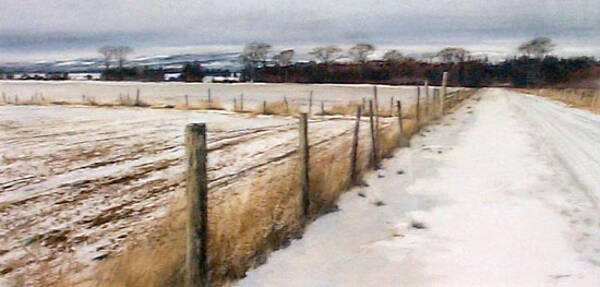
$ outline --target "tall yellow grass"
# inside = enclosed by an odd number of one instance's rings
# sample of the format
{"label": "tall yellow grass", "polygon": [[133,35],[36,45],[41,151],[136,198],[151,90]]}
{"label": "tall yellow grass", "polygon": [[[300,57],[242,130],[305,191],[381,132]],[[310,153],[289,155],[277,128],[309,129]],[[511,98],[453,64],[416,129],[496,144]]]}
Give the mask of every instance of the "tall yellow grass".
{"label": "tall yellow grass", "polygon": [[536,95],[565,103],[573,107],[589,110],[598,113],[600,112],[600,90],[596,89],[565,89],[549,88],[547,89],[516,89],[519,91],[525,93]]}
{"label": "tall yellow grass", "polygon": [[300,113],[300,110],[298,106],[294,104],[288,102],[287,105],[285,101],[277,101],[275,102],[267,102],[265,107],[263,104],[258,105],[252,113],[256,115],[260,114],[267,115],[296,115]]}
{"label": "tall yellow grass", "polygon": [[[208,247],[209,279],[214,286],[223,286],[236,279],[243,277],[246,271],[265,262],[269,253],[288,244],[302,233],[305,221],[302,208],[298,161],[298,155],[293,155],[282,161],[275,163],[268,169],[260,171],[226,187],[212,190],[209,194]],[[93,280],[79,286],[107,286],[124,287],[143,286],[147,287],[182,286],[182,270],[185,253],[185,211],[184,190],[180,189],[169,211],[152,230],[152,237],[131,241],[132,245],[120,255],[99,264],[97,275]],[[350,153],[351,135],[311,147],[310,175],[311,218],[333,211],[337,200],[350,186]],[[381,124],[378,141],[379,155],[382,159],[393,152],[400,142],[397,121],[389,120]],[[368,170],[371,149],[370,136],[361,129],[357,163],[359,176]],[[407,139],[418,131],[415,118],[408,117],[403,119],[404,134]]]}

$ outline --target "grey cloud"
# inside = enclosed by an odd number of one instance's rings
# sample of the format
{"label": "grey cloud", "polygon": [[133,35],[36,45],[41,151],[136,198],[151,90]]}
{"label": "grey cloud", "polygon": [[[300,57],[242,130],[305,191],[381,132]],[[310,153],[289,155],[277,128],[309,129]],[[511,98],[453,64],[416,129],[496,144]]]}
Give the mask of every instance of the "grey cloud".
{"label": "grey cloud", "polygon": [[253,40],[266,41],[276,45],[345,44],[366,41],[375,43],[407,45],[446,43],[460,45],[484,41],[493,42],[505,39],[522,39],[542,35],[555,37],[573,45],[586,42],[591,46],[600,44],[600,38],[595,32],[600,30],[600,6],[596,0],[486,0],[431,0],[409,1],[387,0],[346,0],[340,1],[306,0],[302,1],[276,0],[249,1],[245,0],[214,1],[182,0],[173,1],[151,0],[142,1],[108,0],[100,1],[56,0],[50,1],[36,0],[0,1],[0,56],[31,51],[89,49],[107,42],[119,42],[140,47],[206,45],[240,45]]}

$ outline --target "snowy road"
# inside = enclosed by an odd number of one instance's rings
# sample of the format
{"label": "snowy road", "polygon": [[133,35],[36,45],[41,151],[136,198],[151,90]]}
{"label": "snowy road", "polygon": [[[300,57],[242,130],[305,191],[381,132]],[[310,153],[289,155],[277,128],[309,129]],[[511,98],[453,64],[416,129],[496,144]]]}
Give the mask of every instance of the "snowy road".
{"label": "snowy road", "polygon": [[[339,203],[340,211],[324,216],[309,226],[304,237],[283,250],[273,253],[266,264],[250,272],[237,286],[520,286],[600,286],[600,212],[596,203],[600,195],[600,117],[539,98],[497,89],[480,91],[481,100],[472,100],[438,124],[425,129],[423,135],[412,140],[412,147],[401,151],[384,163],[384,169],[367,177],[370,187],[355,189],[343,196]],[[382,200],[383,206],[373,204]]]}

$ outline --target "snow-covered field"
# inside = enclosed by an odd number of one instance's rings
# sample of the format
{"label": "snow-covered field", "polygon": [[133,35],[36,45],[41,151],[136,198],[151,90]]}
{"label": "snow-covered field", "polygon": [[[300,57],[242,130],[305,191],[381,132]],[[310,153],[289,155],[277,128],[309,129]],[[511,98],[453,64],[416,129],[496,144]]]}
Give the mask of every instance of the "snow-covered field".
{"label": "snow-covered field", "polygon": [[[0,93],[4,93],[12,102],[17,95],[20,101],[26,101],[34,95],[41,95],[48,100],[55,101],[81,102],[83,94],[88,98],[94,98],[99,103],[115,103],[120,96],[134,98],[139,88],[142,101],[154,105],[162,104],[181,105],[185,104],[185,96],[188,95],[191,104],[201,100],[207,99],[209,89],[213,100],[221,102],[228,109],[232,108],[234,98],[238,99],[243,93],[245,107],[252,108],[260,105],[264,101],[273,102],[282,101],[284,96],[293,104],[306,106],[311,92],[313,93],[313,101],[315,111],[322,101],[326,107],[345,104],[351,101],[359,102],[364,98],[373,97],[373,85],[300,84],[255,84],[251,83],[229,84],[183,83],[150,83],[128,82],[101,82],[61,81],[0,81]],[[414,102],[416,98],[416,87],[378,85],[378,91],[382,104],[388,104],[391,97],[403,100],[403,104]]]}
{"label": "snow-covered field", "polygon": [[[499,89],[488,89],[480,92],[481,100],[469,100],[456,112],[445,117],[440,123],[426,128],[422,136],[413,139],[411,148],[401,150],[383,164],[383,169],[366,177],[370,187],[356,188],[343,196],[339,202],[340,211],[326,215],[310,225],[302,239],[295,241],[286,249],[273,253],[266,264],[252,271],[236,286],[319,286],[600,286],[600,211],[597,206],[600,195],[600,116],[567,107],[563,104]],[[385,205],[373,204],[381,200]]]}
{"label": "snow-covered field", "polygon": [[[25,276],[28,283],[61,269],[72,272],[74,267],[84,269],[103,257],[120,251],[129,238],[144,238],[153,232],[151,227],[166,211],[173,196],[184,191],[183,136],[184,125],[193,122],[206,122],[208,129],[210,186],[226,186],[268,168],[267,164],[296,149],[298,140],[297,119],[290,117],[254,116],[224,112],[208,112],[137,108],[109,108],[70,106],[10,106],[0,106],[0,286],[9,286],[7,279]],[[353,121],[333,118],[313,120],[310,124],[310,138],[316,142],[337,136],[353,127]]]}

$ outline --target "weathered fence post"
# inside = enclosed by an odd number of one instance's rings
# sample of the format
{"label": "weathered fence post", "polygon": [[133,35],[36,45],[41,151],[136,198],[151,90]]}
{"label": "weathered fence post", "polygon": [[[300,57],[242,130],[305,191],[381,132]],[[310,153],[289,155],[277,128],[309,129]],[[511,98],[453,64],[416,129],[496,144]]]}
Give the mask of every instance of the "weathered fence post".
{"label": "weathered fence post", "polygon": [[437,117],[438,119],[441,115],[442,117],[442,93],[440,89],[436,89],[435,91],[437,110]]}
{"label": "weathered fence post", "polygon": [[408,142],[404,134],[403,126],[403,122],[402,107],[401,101],[398,100],[397,103],[398,127],[399,125],[399,136],[398,140],[400,147],[403,147],[408,146]]}
{"label": "weathered fence post", "polygon": [[366,104],[366,100],[363,96],[362,101],[362,109],[365,110],[367,109]]}
{"label": "weathered fence post", "polygon": [[236,112],[237,110],[237,100],[234,96],[233,101],[233,111]]}
{"label": "weathered fence post", "polygon": [[429,82],[426,80],[424,83],[425,98],[424,100],[425,110],[425,114],[426,120],[427,122],[430,118],[430,101],[429,96],[430,98],[429,86]]}
{"label": "weathered fence post", "polygon": [[357,158],[358,152],[359,134],[361,115],[362,110],[360,105],[358,105],[357,108],[356,121],[354,131],[352,144],[351,151],[351,155],[350,162],[351,160],[350,173],[350,184],[352,185],[356,183],[357,179]]}
{"label": "weathered fence post", "polygon": [[140,91],[139,87],[136,91],[136,93],[135,106],[139,106],[141,102],[140,101]]}
{"label": "weathered fence post", "polygon": [[416,123],[417,131],[420,127],[420,97],[421,93],[420,86],[417,86],[417,95],[416,112]]}
{"label": "weathered fence post", "polygon": [[244,96],[243,92],[240,96],[240,109],[243,113],[244,109]]}
{"label": "weathered fence post", "polygon": [[375,169],[377,168],[378,162],[378,155],[377,140],[376,133],[377,133],[374,120],[374,109],[373,100],[369,100],[370,116],[369,114],[370,120],[371,142],[372,143],[371,156],[371,166]]}
{"label": "weathered fence post", "polygon": [[299,147],[301,179],[302,199],[304,216],[307,218],[309,214],[310,208],[310,197],[309,190],[310,192],[309,169],[309,151],[308,128],[308,117],[307,113],[300,113],[299,134]]}
{"label": "weathered fence post", "polygon": [[324,101],[321,101],[321,115],[325,115]]}
{"label": "weathered fence post", "polygon": [[444,103],[447,92],[448,73],[449,72],[444,72],[443,75],[442,85],[442,89],[440,99],[440,115],[442,115],[443,117],[444,109]]}
{"label": "weathered fence post", "polygon": [[263,114],[267,115],[265,114],[267,114],[267,104],[266,100],[264,101],[263,102]]}
{"label": "weathered fence post", "polygon": [[187,94],[183,97],[185,97],[185,106],[186,108],[189,107],[189,98]]}
{"label": "weathered fence post", "polygon": [[311,89],[309,97],[309,105],[308,114],[310,115],[312,112],[312,108],[313,96],[313,92]]}
{"label": "weathered fence post", "polygon": [[395,98],[393,95],[391,98],[390,96],[390,117],[393,117],[394,110],[394,106]]}
{"label": "weathered fence post", "polygon": [[[374,112],[375,118],[375,123],[377,130],[378,131],[379,125],[379,117],[378,98],[378,92],[377,85],[374,85],[373,87],[374,99],[374,108],[375,114]],[[376,136],[379,136],[378,132],[377,134]]]}
{"label": "weathered fence post", "polygon": [[286,96],[284,96],[284,101],[286,113],[287,115],[289,112],[289,103]]}
{"label": "weathered fence post", "polygon": [[2,92],[2,95],[3,103],[7,103],[7,100],[5,92]]}
{"label": "weathered fence post", "polygon": [[15,95],[15,104],[19,104],[19,99],[18,95]]}
{"label": "weathered fence post", "polygon": [[210,104],[212,103],[211,94],[211,90],[209,87],[207,91],[208,103]]}
{"label": "weathered fence post", "polygon": [[206,127],[204,123],[187,125],[185,131],[186,156],[187,160],[186,185],[187,209],[187,223],[186,228],[187,236],[185,275],[185,287],[207,287],[209,281],[207,277],[207,234],[208,223],[207,220],[207,196],[208,192],[207,173],[207,158]]}

